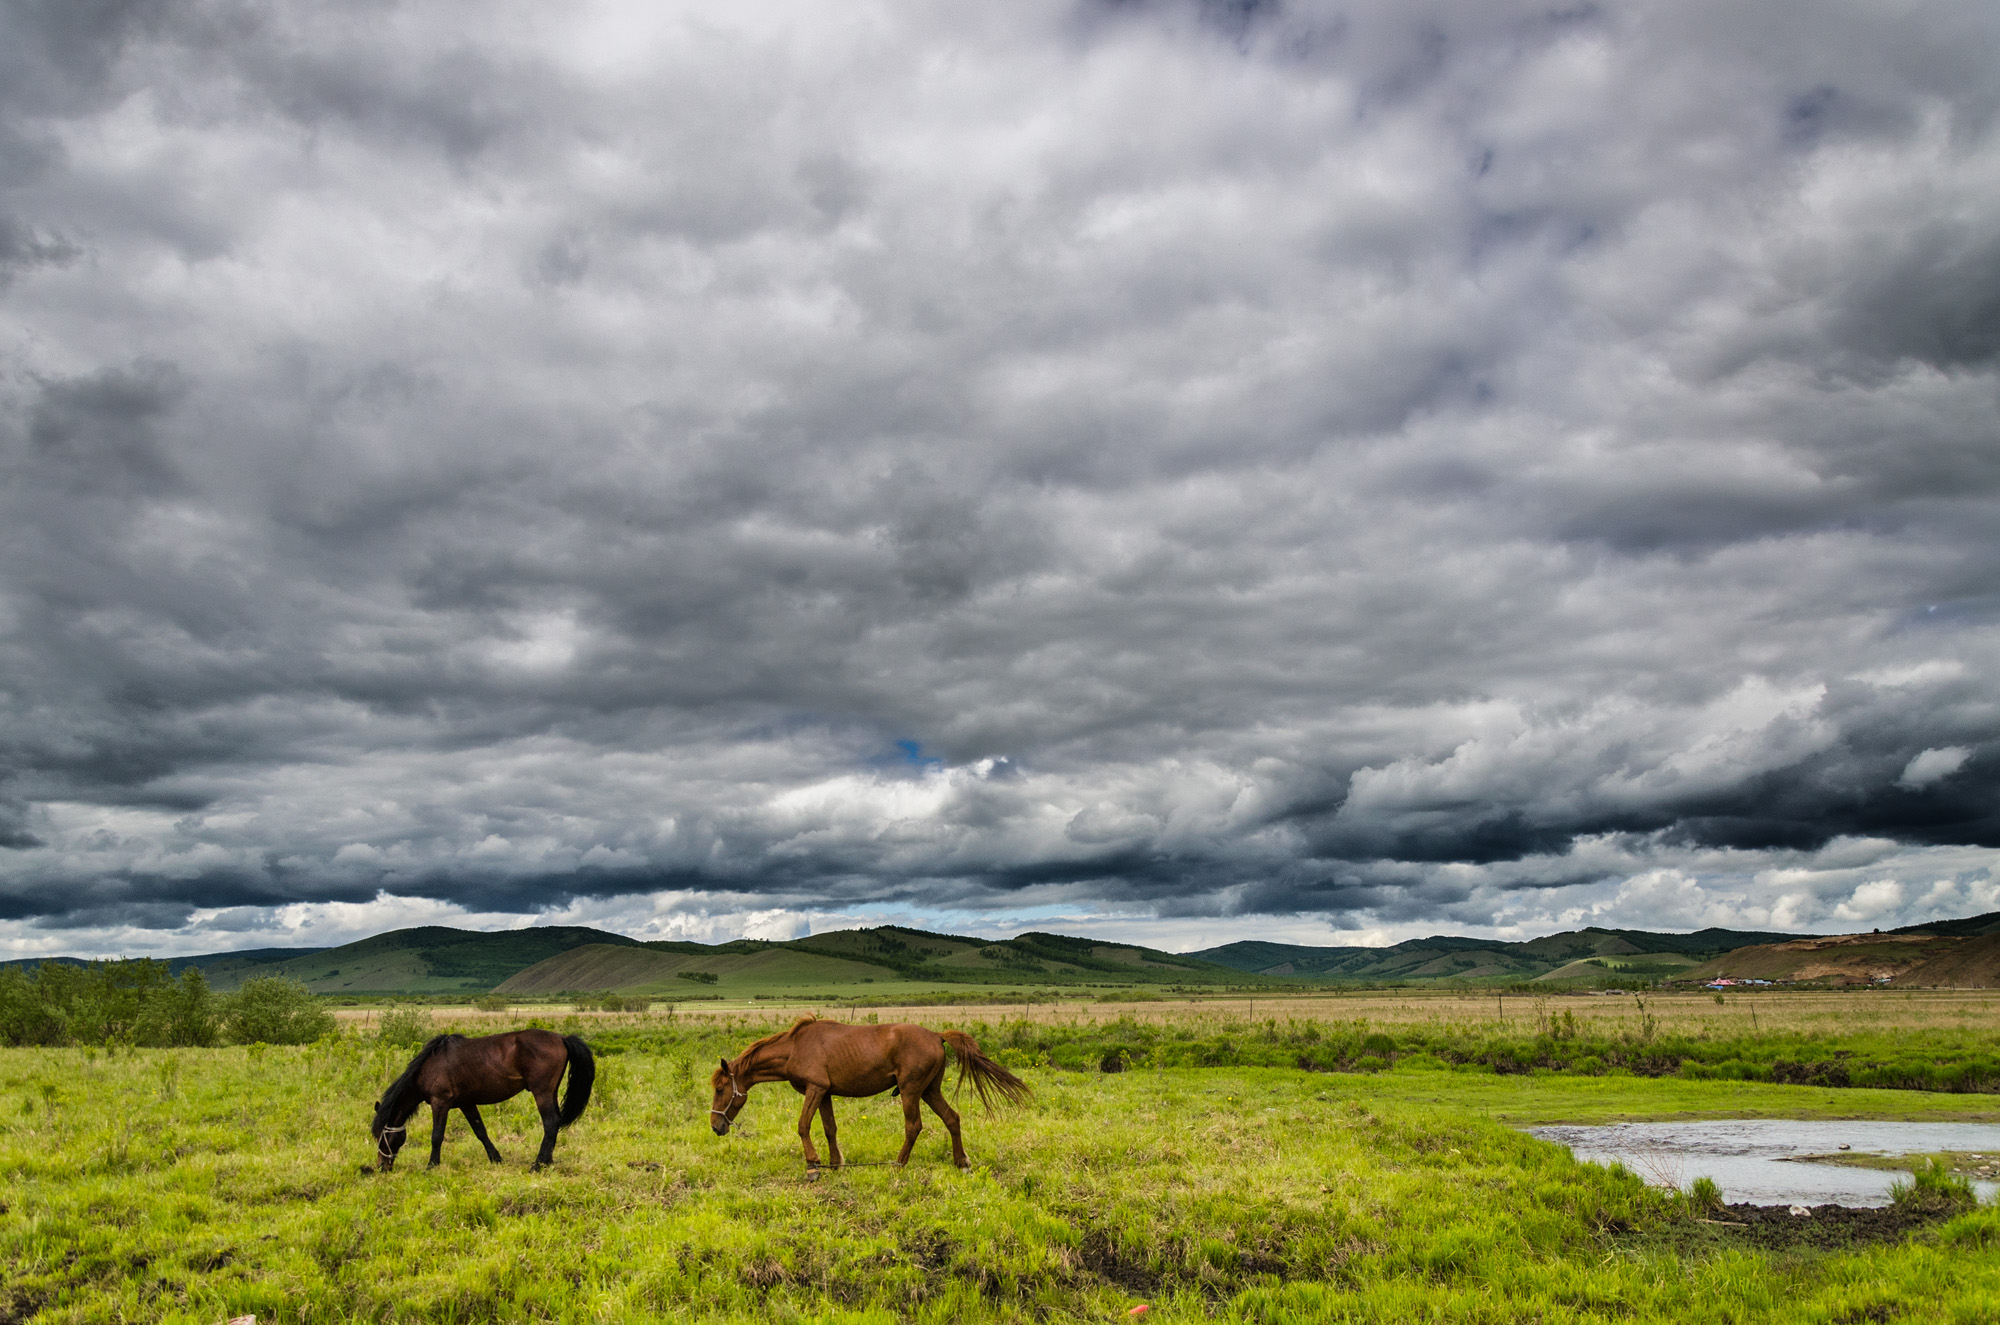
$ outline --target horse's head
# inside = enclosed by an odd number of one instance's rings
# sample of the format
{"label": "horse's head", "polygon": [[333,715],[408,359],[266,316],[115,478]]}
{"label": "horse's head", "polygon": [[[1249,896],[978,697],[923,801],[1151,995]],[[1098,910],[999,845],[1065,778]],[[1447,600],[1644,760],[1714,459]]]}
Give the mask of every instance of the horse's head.
{"label": "horse's head", "polygon": [[747,1091],[738,1084],[738,1074],[726,1059],[720,1061],[720,1066],[712,1076],[713,1097],[710,1112],[711,1128],[718,1137],[727,1135],[735,1118],[747,1100]]}
{"label": "horse's head", "polygon": [[385,1173],[392,1169],[397,1154],[405,1143],[407,1132],[406,1126],[392,1126],[387,1124],[380,1100],[376,1106],[376,1118],[372,1129],[377,1147],[378,1168]]}

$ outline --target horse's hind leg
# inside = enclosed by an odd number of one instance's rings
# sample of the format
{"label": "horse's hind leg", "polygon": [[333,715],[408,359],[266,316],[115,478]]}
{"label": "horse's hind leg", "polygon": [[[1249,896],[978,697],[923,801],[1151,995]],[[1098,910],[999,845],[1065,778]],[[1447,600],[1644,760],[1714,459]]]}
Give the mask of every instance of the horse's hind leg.
{"label": "horse's hind leg", "polygon": [[532,1167],[538,1170],[552,1163],[553,1151],[560,1126],[560,1117],[554,1087],[550,1086],[547,1090],[537,1092],[534,1097],[544,1129],[544,1136],[536,1159]]}
{"label": "horse's hind leg", "polygon": [[462,1104],[460,1108],[477,1140],[483,1145],[490,1162],[500,1163],[503,1157],[490,1140],[481,1116],[476,1106],[471,1104]]}
{"label": "horse's hind leg", "polygon": [[946,1100],[938,1084],[934,1081],[923,1094],[923,1099],[944,1123],[951,1137],[954,1163],[962,1170],[970,1168],[962,1143],[960,1121],[960,1115]]}
{"label": "horse's hind leg", "polygon": [[432,1143],[428,1167],[437,1167],[441,1162],[441,1150],[445,1135],[448,1116],[451,1106],[434,1098],[431,1102],[432,1122]]}
{"label": "horse's hind leg", "polygon": [[820,1100],[818,1111],[827,1144],[829,1155],[829,1166],[836,1168],[841,1167],[843,1162],[838,1144],[832,1094],[828,1093]]}
{"label": "horse's hind leg", "polygon": [[906,1164],[922,1128],[920,1113],[920,1095],[906,1087],[900,1095],[904,1116],[904,1143],[896,1162],[900,1166]]}

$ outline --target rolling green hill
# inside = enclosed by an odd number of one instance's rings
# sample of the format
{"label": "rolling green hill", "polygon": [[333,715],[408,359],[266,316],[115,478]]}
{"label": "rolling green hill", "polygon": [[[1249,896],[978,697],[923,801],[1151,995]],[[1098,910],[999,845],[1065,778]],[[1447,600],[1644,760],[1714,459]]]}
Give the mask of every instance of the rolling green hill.
{"label": "rolling green hill", "polygon": [[841,931],[783,942],[743,941],[711,946],[688,943],[644,943],[636,949],[581,947],[521,971],[499,986],[498,993],[609,992],[687,995],[694,982],[681,979],[684,973],[713,975],[715,991],[726,994],[783,989],[820,989],[875,984],[1073,985],[1200,984],[1242,983],[1246,976],[1227,967],[1137,946],[1034,933],[1002,941],[987,941],[894,927]]}
{"label": "rolling green hill", "polygon": [[393,931],[339,947],[306,952],[280,961],[234,966],[220,961],[204,968],[213,988],[230,991],[252,976],[280,975],[300,980],[316,993],[484,993],[526,966],[586,944],[636,946],[636,939],[583,927],[539,927],[491,933],[430,926]]}
{"label": "rolling green hill", "polygon": [[1591,927],[1516,943],[1449,936],[1410,940],[1383,948],[1323,947],[1242,941],[1188,955],[1245,972],[1293,980],[1375,982],[1476,981],[1496,983],[1537,980],[1605,981],[1616,974],[1648,979],[1666,978],[1709,958],[1739,947],[1795,939],[1795,935],[1709,929],[1688,935]]}

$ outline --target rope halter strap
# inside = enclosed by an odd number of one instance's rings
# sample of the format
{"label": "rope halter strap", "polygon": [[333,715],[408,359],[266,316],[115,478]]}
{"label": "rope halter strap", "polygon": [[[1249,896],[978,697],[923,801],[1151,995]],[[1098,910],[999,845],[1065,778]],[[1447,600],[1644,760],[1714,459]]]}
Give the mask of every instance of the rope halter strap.
{"label": "rope halter strap", "polygon": [[378,1136],[378,1154],[385,1159],[392,1159],[394,1152],[389,1149],[388,1142],[391,1135],[404,1135],[408,1131],[406,1126],[385,1127]]}
{"label": "rope halter strap", "polygon": [[[747,1092],[738,1087],[734,1071],[732,1069],[729,1073],[729,1078],[732,1094],[731,1105],[738,1099],[747,1099]],[[709,1111],[712,1116],[718,1116],[723,1118],[725,1122],[729,1121],[729,1115],[725,1110],[712,1107]]]}

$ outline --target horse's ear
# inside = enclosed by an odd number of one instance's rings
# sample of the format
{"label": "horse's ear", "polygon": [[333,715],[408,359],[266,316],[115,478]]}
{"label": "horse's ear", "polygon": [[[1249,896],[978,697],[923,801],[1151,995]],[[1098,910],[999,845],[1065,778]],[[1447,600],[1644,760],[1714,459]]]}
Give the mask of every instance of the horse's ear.
{"label": "horse's ear", "polygon": [[730,1067],[727,1059],[725,1058],[719,1060],[722,1071],[726,1073],[730,1071]]}

